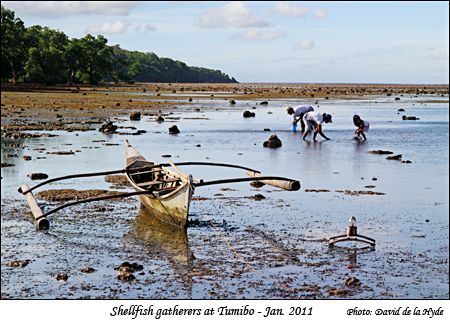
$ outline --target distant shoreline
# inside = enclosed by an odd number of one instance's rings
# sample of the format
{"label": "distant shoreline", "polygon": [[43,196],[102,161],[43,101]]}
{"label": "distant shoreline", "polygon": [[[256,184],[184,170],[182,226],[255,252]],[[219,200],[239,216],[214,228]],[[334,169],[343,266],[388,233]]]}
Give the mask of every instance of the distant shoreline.
{"label": "distant shoreline", "polygon": [[132,112],[139,112],[144,115],[156,116],[160,114],[165,115],[178,111],[200,111],[200,108],[193,109],[192,104],[199,100],[215,100],[222,109],[234,109],[237,101],[254,101],[255,106],[265,101],[282,99],[303,102],[308,101],[312,105],[334,100],[376,99],[382,97],[389,97],[396,102],[401,101],[403,97],[414,97],[431,96],[448,98],[449,89],[447,85],[398,85],[376,84],[335,84],[297,83],[293,84],[257,83],[153,83],[89,85],[66,86],[68,85],[48,86],[36,84],[21,84],[15,85],[3,83],[1,87],[2,116],[1,123],[2,131],[49,130],[83,131],[95,129],[92,125],[114,118],[122,118]]}

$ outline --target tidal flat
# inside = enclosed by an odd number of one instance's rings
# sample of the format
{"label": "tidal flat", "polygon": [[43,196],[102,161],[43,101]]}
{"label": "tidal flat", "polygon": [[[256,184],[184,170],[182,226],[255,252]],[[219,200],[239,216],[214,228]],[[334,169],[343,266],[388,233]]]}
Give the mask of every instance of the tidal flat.
{"label": "tidal flat", "polygon": [[[449,298],[449,107],[448,86],[397,85],[269,84],[136,84],[131,86],[101,87],[24,87],[2,86],[1,101],[2,126],[1,211],[1,299],[281,299],[445,299]],[[149,160],[161,162],[202,161],[236,164],[260,170],[263,174],[294,178],[301,182],[301,190],[291,192],[268,186],[256,187],[242,183],[197,188],[191,204],[188,230],[184,232],[161,223],[134,198],[104,201],[70,207],[49,216],[49,231],[36,231],[26,199],[16,191],[20,184],[36,185],[43,180],[28,178],[31,173],[44,173],[50,178],[76,173],[97,172],[124,168],[125,138]],[[38,189],[40,206],[46,211],[79,197],[105,191],[124,192],[131,190],[121,178],[100,176],[56,182]],[[331,140],[304,141],[300,132],[292,132],[286,106],[311,105],[318,111],[331,114],[334,122],[323,125],[323,131]],[[329,249],[328,238],[345,233],[351,216],[356,218],[359,233],[377,240],[374,251],[356,243]],[[243,171],[193,166],[180,168],[185,172],[206,180],[246,176]],[[371,123],[366,141],[353,140],[353,114]],[[138,265],[131,279],[121,279],[117,269],[126,262]],[[274,134],[282,141],[282,148],[264,148],[262,143]],[[118,128],[112,133],[98,131],[106,121],[112,121]],[[168,128],[177,125],[180,134],[170,135]],[[131,112],[141,112],[140,120],[130,120]],[[255,117],[243,118],[245,110],[255,113]],[[385,158],[393,155],[402,157],[392,160]],[[372,151],[393,152],[386,155]]]}

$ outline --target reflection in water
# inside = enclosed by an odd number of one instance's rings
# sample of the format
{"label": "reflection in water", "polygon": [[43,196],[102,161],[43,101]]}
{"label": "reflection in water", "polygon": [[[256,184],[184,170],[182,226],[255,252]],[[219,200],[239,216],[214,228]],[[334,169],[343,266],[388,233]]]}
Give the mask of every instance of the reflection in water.
{"label": "reflection in water", "polygon": [[187,232],[176,227],[162,222],[149,211],[141,205],[138,215],[137,215],[130,231],[125,235],[123,240],[126,247],[132,249],[134,254],[141,252],[148,255],[152,258],[168,262],[174,274],[174,280],[178,280],[183,286],[188,298],[192,298],[192,276],[190,273],[192,265],[191,262],[194,258],[189,248],[188,241]]}
{"label": "reflection in water", "polygon": [[153,215],[145,207],[141,206],[138,214],[133,224],[132,230],[128,233],[128,238],[134,237],[135,243],[141,246],[149,254],[161,257],[166,257],[176,265],[181,265],[185,266],[189,265],[190,253],[188,243],[187,232],[176,227],[160,221],[158,218]]}
{"label": "reflection in water", "polygon": [[357,247],[356,247],[334,246],[329,248],[331,252],[336,252],[338,253],[346,256],[348,260],[348,264],[347,268],[351,270],[358,268],[358,261],[357,256],[362,254],[369,253],[375,251],[375,247],[371,246]]}

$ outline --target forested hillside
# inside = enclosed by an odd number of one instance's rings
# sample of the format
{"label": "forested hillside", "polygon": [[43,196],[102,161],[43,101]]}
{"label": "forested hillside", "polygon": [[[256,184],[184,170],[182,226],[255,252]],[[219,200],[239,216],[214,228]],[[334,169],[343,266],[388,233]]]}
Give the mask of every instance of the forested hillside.
{"label": "forested hillside", "polygon": [[185,63],[167,58],[159,57],[153,53],[146,53],[135,51],[128,51],[117,46],[109,46],[106,38],[100,35],[95,37],[89,34],[80,39],[74,38],[70,39],[64,32],[37,25],[25,27],[23,21],[15,16],[14,12],[3,7],[2,4],[1,9],[1,82],[16,82],[51,84],[68,84],[79,83],[96,84],[109,81],[130,83],[139,82],[229,83],[237,81],[219,70],[188,66]]}

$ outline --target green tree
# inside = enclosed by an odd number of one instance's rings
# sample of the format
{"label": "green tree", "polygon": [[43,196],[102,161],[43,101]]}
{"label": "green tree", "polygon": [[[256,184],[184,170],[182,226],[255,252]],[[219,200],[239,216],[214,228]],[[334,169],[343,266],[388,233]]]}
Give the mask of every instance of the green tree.
{"label": "green tree", "polygon": [[81,69],[85,62],[85,55],[83,51],[83,46],[81,40],[73,38],[66,45],[64,49],[64,56],[67,84],[72,85],[74,81],[76,73]]}
{"label": "green tree", "polygon": [[26,42],[28,49],[28,58],[24,67],[25,74],[24,79],[28,82],[52,84],[64,82],[66,78],[65,48],[68,42],[68,37],[62,32],[45,27],[37,26],[32,26],[26,29]]}
{"label": "green tree", "polygon": [[138,74],[139,73],[141,69],[141,65],[139,62],[135,61],[135,62],[131,64],[128,70],[128,77],[130,78],[130,82],[135,82],[135,79]]}
{"label": "green tree", "polygon": [[14,12],[5,8],[1,4],[1,79],[6,81],[12,79],[13,83],[16,83],[23,70],[25,59],[26,61],[27,53],[24,42],[25,38],[25,28],[23,23],[19,18],[15,18]]}
{"label": "green tree", "polygon": [[84,55],[83,64],[80,69],[76,74],[78,78],[84,82],[92,84],[98,84],[110,70],[113,62],[113,54],[112,47],[106,45],[107,43],[107,39],[99,34],[96,38],[89,34],[80,39]]}

